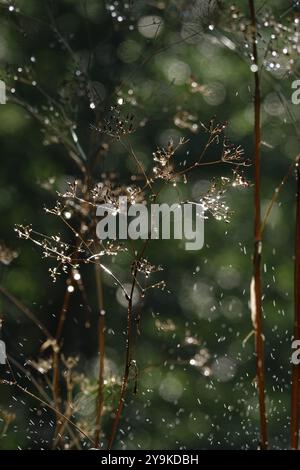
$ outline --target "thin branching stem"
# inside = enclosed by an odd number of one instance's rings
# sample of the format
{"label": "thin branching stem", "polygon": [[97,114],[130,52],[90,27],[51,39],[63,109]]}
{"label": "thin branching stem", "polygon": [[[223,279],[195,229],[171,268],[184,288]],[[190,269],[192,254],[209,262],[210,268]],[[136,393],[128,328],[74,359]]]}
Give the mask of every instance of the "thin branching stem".
{"label": "thin branching stem", "polygon": [[[59,343],[61,338],[62,332],[66,317],[67,312],[69,307],[70,297],[70,293],[68,287],[69,282],[67,282],[67,289],[66,287],[62,308],[60,312],[55,338],[57,347],[53,349],[53,365],[52,388],[53,398],[55,409],[60,411],[61,405],[60,387],[59,383],[60,379],[60,348]],[[59,414],[57,414],[55,435],[54,438],[54,442],[56,442],[57,438],[61,425],[59,421]]]}

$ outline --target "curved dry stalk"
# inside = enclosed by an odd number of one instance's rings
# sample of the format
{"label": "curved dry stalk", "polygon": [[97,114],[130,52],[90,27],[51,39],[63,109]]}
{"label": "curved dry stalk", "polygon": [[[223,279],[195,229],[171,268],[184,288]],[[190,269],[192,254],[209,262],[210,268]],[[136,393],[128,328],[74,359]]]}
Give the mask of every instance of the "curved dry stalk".
{"label": "curved dry stalk", "polygon": [[[119,400],[113,423],[112,430],[108,441],[108,445],[107,449],[110,450],[112,449],[120,421],[125,400],[126,391],[128,386],[130,369],[132,364],[132,350],[133,336],[132,331],[133,297],[134,291],[136,284],[137,271],[138,267],[138,263],[135,263],[135,267],[132,274],[133,278],[131,289],[130,296],[128,300],[127,319],[127,329],[126,346],[126,350],[125,367],[122,382]],[[145,243],[138,257],[138,261],[143,257],[149,242],[149,238]]]}
{"label": "curved dry stalk", "polygon": [[125,368],[122,382],[119,400],[113,424],[111,433],[109,438],[107,450],[111,450],[113,446],[116,434],[120,421],[125,400],[125,396],[129,380],[129,376],[131,364],[131,356],[132,334],[132,301],[133,293],[135,285],[135,278],[134,278],[131,291],[130,299],[128,303],[127,316],[127,328],[126,351]]}
{"label": "curved dry stalk", "polygon": [[[70,297],[70,293],[68,288],[70,277],[67,282],[67,286],[64,297],[62,309],[61,309],[58,323],[56,332],[55,339],[57,346],[56,348],[53,348],[53,366],[52,387],[53,399],[55,406],[56,410],[60,411],[61,405],[61,401],[59,381],[60,363],[60,349],[59,344],[61,337],[62,332],[66,317],[67,311],[69,307]],[[57,414],[55,434],[54,437],[54,442],[56,442],[57,438],[61,425],[58,421],[58,414]]]}
{"label": "curved dry stalk", "polygon": [[254,178],[255,182],[254,199],[254,208],[255,212],[254,221],[254,231],[255,235],[253,261],[253,275],[251,284],[252,310],[252,319],[255,331],[256,367],[259,404],[260,426],[260,445],[261,449],[267,449],[268,445],[266,408],[265,397],[265,381],[264,358],[264,344],[262,322],[262,298],[261,275],[262,238],[261,213],[261,144],[262,140],[261,135],[261,102],[260,79],[258,63],[257,40],[257,24],[254,0],[249,0],[249,8],[252,26],[252,43],[253,63],[256,67],[254,74],[255,85],[254,108],[255,144],[254,167]]}
{"label": "curved dry stalk", "polygon": [[[294,300],[295,304],[294,323],[294,340],[300,340],[300,170],[298,165],[297,167],[297,185],[296,208],[296,223],[295,246],[295,260],[294,283]],[[292,379],[291,402],[291,448],[295,450],[299,449],[299,416],[300,394],[300,364],[293,364],[292,369]]]}

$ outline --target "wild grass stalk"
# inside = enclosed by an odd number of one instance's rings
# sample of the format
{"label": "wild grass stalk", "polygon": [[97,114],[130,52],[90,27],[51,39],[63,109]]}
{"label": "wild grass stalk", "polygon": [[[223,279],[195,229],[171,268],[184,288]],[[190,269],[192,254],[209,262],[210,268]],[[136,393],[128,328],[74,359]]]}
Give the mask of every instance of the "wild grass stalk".
{"label": "wild grass stalk", "polygon": [[[295,257],[294,280],[294,340],[300,340],[300,174],[299,163],[296,167],[297,181],[296,204],[296,221],[295,244]],[[299,449],[299,417],[300,395],[300,365],[294,364],[292,366],[292,379],[291,402],[291,448],[295,450]]]}
{"label": "wild grass stalk", "polygon": [[257,47],[257,24],[254,0],[249,0],[249,8],[252,26],[252,48],[253,60],[255,88],[254,97],[254,131],[255,141],[254,164],[254,232],[255,238],[254,243],[253,266],[253,275],[252,279],[253,291],[252,314],[253,323],[255,331],[256,365],[257,382],[259,403],[260,427],[260,449],[266,449],[268,445],[265,387],[264,350],[262,307],[262,291],[261,268],[262,245],[261,202],[261,144],[262,140],[261,133],[261,88]]}
{"label": "wild grass stalk", "polygon": [[[54,405],[56,410],[61,411],[61,406],[62,402],[60,390],[60,342],[64,324],[66,319],[67,312],[69,307],[70,299],[70,293],[68,288],[69,284],[70,278],[68,278],[65,291],[63,303],[60,313],[57,327],[55,337],[55,345],[53,348],[52,359],[53,363],[52,386],[53,399]],[[56,426],[54,436],[54,444],[57,442],[59,433],[62,425],[60,421],[59,415],[57,413],[56,418]]]}
{"label": "wild grass stalk", "polygon": [[99,366],[98,387],[96,409],[95,432],[95,448],[99,448],[100,444],[101,427],[101,423],[102,413],[104,401],[104,392],[103,388],[104,386],[105,346],[105,314],[103,294],[103,290],[101,274],[101,268],[97,263],[95,266],[95,273],[96,285],[98,304],[98,313],[99,317],[98,324],[98,354]]}
{"label": "wild grass stalk", "polygon": [[138,269],[138,263],[143,257],[148,245],[149,239],[144,244],[140,254],[133,270],[132,277],[132,283],[130,292],[128,300],[127,317],[127,327],[126,346],[125,367],[122,382],[119,399],[110,435],[108,441],[108,450],[111,450],[113,446],[120,421],[125,400],[125,398],[129,380],[130,369],[132,365],[132,357],[133,337],[134,339],[132,320],[133,322],[133,297],[137,279]]}

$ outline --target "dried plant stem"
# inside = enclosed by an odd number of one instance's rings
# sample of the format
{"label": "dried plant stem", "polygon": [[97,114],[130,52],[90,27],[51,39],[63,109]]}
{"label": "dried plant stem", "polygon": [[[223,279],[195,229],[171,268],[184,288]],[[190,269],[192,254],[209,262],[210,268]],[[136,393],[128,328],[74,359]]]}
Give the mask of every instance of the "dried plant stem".
{"label": "dried plant stem", "polygon": [[[53,350],[53,365],[52,388],[53,398],[55,409],[60,411],[61,405],[61,400],[59,383],[60,367],[60,349],[59,344],[69,305],[70,299],[70,293],[68,289],[68,286],[70,282],[70,277],[67,282],[67,286],[64,297],[62,309],[61,309],[55,337],[56,342],[56,346]],[[54,442],[56,442],[59,431],[62,423],[59,422],[59,414],[57,414],[55,435],[54,436]]]}
{"label": "dried plant stem", "polygon": [[[294,326],[294,340],[300,340],[300,172],[298,164],[297,166],[297,185],[296,208],[296,223],[295,246],[295,262],[294,285],[294,299],[295,303]],[[293,364],[292,369],[292,380],[291,403],[291,449],[297,450],[299,446],[299,409],[300,401],[299,403],[300,395],[300,365]]]}
{"label": "dried plant stem", "polygon": [[104,397],[104,367],[105,345],[105,316],[102,281],[101,274],[101,268],[98,263],[95,266],[95,272],[96,284],[98,303],[99,314],[98,331],[98,344],[99,366],[98,388],[97,399],[96,413],[95,430],[95,448],[99,448],[100,444],[101,424],[101,420],[103,407]]}
{"label": "dried plant stem", "polygon": [[108,446],[108,450],[111,450],[113,446],[117,430],[119,425],[125,400],[125,396],[127,389],[129,378],[130,369],[131,361],[131,353],[132,331],[132,297],[135,284],[135,281],[133,281],[130,299],[128,303],[127,316],[127,332],[126,349],[126,353],[125,368],[121,387],[120,396],[112,428],[111,434],[109,438]]}
{"label": "dried plant stem", "polygon": [[56,332],[55,338],[58,344],[60,341],[64,324],[66,319],[66,315],[68,310],[70,299],[70,293],[68,289],[69,284],[70,286],[71,278],[68,278],[67,282],[67,286],[64,297],[63,304],[62,308],[60,312],[59,319]]}
{"label": "dried plant stem", "polygon": [[[132,362],[132,354],[133,336],[132,327],[133,305],[133,298],[134,290],[136,285],[137,269],[138,263],[136,263],[136,266],[133,271],[133,278],[130,295],[128,300],[127,319],[127,327],[126,350],[125,367],[122,382],[119,400],[113,424],[112,429],[108,442],[108,450],[111,450],[113,446],[117,430],[119,425],[125,400],[125,397],[129,380],[129,375]],[[138,261],[142,258],[145,252],[148,245],[149,240],[147,240],[144,245],[138,257]]]}
{"label": "dried plant stem", "polygon": [[267,422],[265,398],[265,382],[264,359],[264,343],[262,329],[262,298],[261,275],[261,253],[262,249],[261,214],[261,196],[260,192],[261,186],[261,104],[260,77],[258,64],[257,41],[257,27],[254,0],[249,0],[249,7],[252,26],[252,43],[253,63],[256,67],[256,71],[254,72],[255,86],[254,107],[255,135],[254,178],[255,182],[254,197],[254,207],[255,211],[254,224],[255,239],[254,244],[253,267],[253,278],[255,310],[255,318],[254,322],[255,330],[256,362],[257,383],[259,402],[260,426],[260,445],[261,449],[267,449],[268,445],[267,428]]}
{"label": "dried plant stem", "polygon": [[52,383],[53,395],[53,399],[55,406],[56,409],[60,409],[60,402],[59,381],[59,352],[55,350],[53,352],[53,374]]}
{"label": "dried plant stem", "polygon": [[[72,405],[73,399],[73,385],[71,380],[70,379],[70,374],[69,371],[66,375],[67,398],[67,404],[65,409],[64,414],[69,419],[72,415],[73,409],[74,409]],[[62,434],[67,426],[69,425],[65,419],[61,426],[55,440],[54,444],[54,448],[59,444],[62,438]]]}

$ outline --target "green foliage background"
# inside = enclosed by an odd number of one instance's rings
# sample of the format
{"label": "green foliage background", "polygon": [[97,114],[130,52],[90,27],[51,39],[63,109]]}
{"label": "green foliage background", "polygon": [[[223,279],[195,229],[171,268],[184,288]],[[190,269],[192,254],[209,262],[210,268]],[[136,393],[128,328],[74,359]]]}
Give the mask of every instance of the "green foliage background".
{"label": "green foliage background", "polygon": [[[165,268],[163,276],[171,293],[152,291],[142,304],[141,330],[136,354],[139,370],[139,394],[134,396],[130,384],[116,448],[172,449],[176,448],[199,449],[257,448],[259,427],[257,393],[254,385],[255,363],[253,336],[243,345],[243,341],[252,329],[248,304],[253,236],[253,187],[241,190],[233,188],[226,196],[233,214],[230,224],[209,219],[205,225],[205,246],[200,252],[186,252],[177,241],[152,242],[148,257]],[[130,21],[116,22],[106,9],[104,1],[86,1],[64,0],[51,2],[27,0],[15,2],[24,16],[18,24],[6,5],[0,8],[0,57],[4,72],[6,63],[14,68],[32,65],[36,82],[52,96],[57,97],[64,83],[74,76],[74,57],[59,44],[49,27],[48,7],[56,19],[63,37],[68,39],[80,63],[85,66],[90,48],[94,51],[89,72],[91,82],[101,91],[107,106],[117,101],[113,91],[118,85],[126,101],[135,98],[137,105],[128,104],[137,122],[145,118],[145,125],[130,136],[130,142],[147,170],[151,171],[153,151],[170,137],[185,136],[191,138],[184,151],[197,156],[206,140],[202,132],[194,134],[175,126],[174,117],[179,110],[186,110],[206,124],[215,115],[218,122],[229,121],[228,134],[232,142],[243,145],[247,157],[251,159],[253,151],[253,115],[252,108],[253,76],[247,59],[213,39],[223,32],[216,17],[214,31],[207,31],[192,41],[183,40],[181,32],[186,2],[145,1],[133,2],[137,18],[154,14],[163,18],[164,26],[157,38],[145,38],[137,28],[129,29]],[[26,304],[54,331],[64,291],[64,282],[52,283],[48,273],[48,263],[34,246],[16,238],[14,223],[32,224],[43,233],[64,232],[59,222],[44,213],[43,206],[53,206],[55,197],[41,187],[40,182],[55,176],[59,188],[78,172],[60,145],[43,145],[44,135],[39,124],[18,105],[10,102],[0,106],[0,181],[1,239],[21,254],[11,265],[1,267],[1,284]],[[270,442],[272,448],[287,448],[289,443],[290,371],[293,303],[294,206],[295,180],[291,176],[272,213],[264,237],[264,321]],[[299,139],[294,126],[298,126],[299,110],[290,100],[293,75],[272,79],[266,71],[263,80],[263,100],[262,199],[264,209],[299,150]],[[50,424],[52,413],[39,410],[39,404],[3,385],[0,389],[0,406],[17,414],[7,436],[0,439],[0,449],[47,447],[52,431]],[[74,294],[64,333],[64,354],[81,357],[81,367],[93,382],[97,379],[96,293],[92,274],[87,267],[84,271],[85,283],[93,310],[91,329],[84,329],[84,315],[79,293]],[[42,340],[40,333],[12,304],[0,298],[1,315],[4,319],[3,335],[9,354],[23,364],[25,358],[38,356]],[[104,276],[107,334],[107,352],[117,376],[123,372],[126,310],[116,299],[116,290]],[[135,169],[123,146],[110,140],[108,154],[95,170],[100,176],[103,171],[116,170],[123,181]],[[88,152],[91,136],[90,124],[96,118],[87,97],[79,95],[74,109],[67,110],[76,117],[81,144]],[[227,167],[200,168],[180,190],[183,195],[214,177],[229,173]],[[205,376],[202,368],[191,365],[190,361],[203,347],[209,350],[211,375]],[[288,106],[294,116],[293,124],[286,109],[277,108],[270,114],[268,105],[278,90],[286,96]],[[33,86],[17,84],[30,104],[40,106],[45,102]],[[202,86],[211,87],[216,100],[210,100],[201,93],[192,93],[188,80],[191,75]],[[125,256],[117,260],[114,268],[125,282],[129,279],[128,260]],[[268,0],[268,5],[279,16],[288,6],[286,1]],[[186,80],[173,81],[171,67],[174,63],[183,67]],[[177,200],[177,189],[168,189],[163,194],[164,200]],[[170,331],[159,330],[157,320],[173,324]],[[104,431],[109,432],[112,419],[108,413],[104,421]],[[186,337],[197,338],[198,344],[186,345]],[[234,43],[240,39],[226,31],[226,36]],[[232,368],[224,377],[221,372],[229,363]],[[247,2],[238,1],[238,5],[246,11]],[[201,29],[201,17],[195,20],[195,27]],[[93,420],[86,404],[86,419]],[[31,384],[23,377],[20,381],[30,388]],[[252,167],[246,175],[252,181]],[[108,401],[116,396],[109,390]],[[217,148],[208,155],[213,159]]]}

